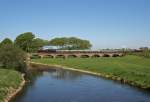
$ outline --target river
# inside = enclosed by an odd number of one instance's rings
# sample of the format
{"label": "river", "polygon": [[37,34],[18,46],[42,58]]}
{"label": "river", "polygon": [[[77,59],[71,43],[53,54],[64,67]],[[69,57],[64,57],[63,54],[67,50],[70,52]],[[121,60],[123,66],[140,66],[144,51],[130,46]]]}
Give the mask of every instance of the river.
{"label": "river", "polygon": [[96,76],[86,74],[78,72],[65,70],[60,68],[50,68],[49,70],[39,71],[31,71],[31,75],[30,76],[31,82],[27,84],[24,88],[16,97],[11,100],[11,102],[150,102],[150,92],[127,85],[121,83]]}

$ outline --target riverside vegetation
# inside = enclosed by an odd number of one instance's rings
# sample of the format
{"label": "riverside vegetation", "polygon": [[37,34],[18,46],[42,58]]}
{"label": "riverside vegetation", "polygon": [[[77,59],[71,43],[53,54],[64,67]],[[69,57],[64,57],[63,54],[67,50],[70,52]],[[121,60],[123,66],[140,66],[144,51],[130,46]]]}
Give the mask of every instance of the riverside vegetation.
{"label": "riverside vegetation", "polygon": [[3,40],[0,44],[0,102],[2,102],[10,100],[11,96],[12,98],[18,90],[21,86],[20,86],[24,81],[22,77],[22,74],[25,73],[26,69],[26,62],[25,64],[26,55],[22,50],[17,47],[13,43],[10,39],[7,38]]}
{"label": "riverside vegetation", "polygon": [[105,58],[107,57],[95,58],[70,58],[63,60],[65,59],[57,58],[53,59],[49,58],[39,59],[32,59],[32,62],[40,63],[44,64],[55,65],[60,65],[70,67],[72,68],[85,70],[99,73],[113,77],[116,77],[127,81],[132,84],[138,85],[139,87],[146,88],[150,88],[150,59],[142,57],[131,55],[127,55],[123,57],[118,57],[112,58],[114,57]]}
{"label": "riverside vegetation", "polygon": [[[7,38],[3,40],[0,44],[0,102],[3,102],[12,90],[17,89],[22,81],[23,81],[22,76],[23,73],[26,73],[26,62],[25,64],[26,57],[26,53],[30,53],[35,52],[41,47],[50,44],[56,46],[60,46],[61,49],[70,49],[75,50],[73,49],[79,50],[90,49],[92,46],[90,42],[86,40],[73,37],[67,38],[66,37],[60,38],[56,38],[49,41],[38,38],[36,38],[34,34],[31,32],[28,32],[21,34],[17,37],[16,38],[14,42]],[[31,61],[44,64],[55,65],[55,64],[65,66],[71,67],[77,69],[87,70],[93,72],[101,73],[105,75],[108,75],[112,77],[117,76],[120,80],[124,79],[128,81],[133,82],[137,85],[139,85],[145,88],[150,88],[150,64],[149,53],[149,49],[143,50],[145,51],[141,53],[143,54],[137,54],[141,56],[136,56],[131,53],[133,55],[124,56],[126,57],[110,58],[70,58],[63,60],[65,59],[34,59]]]}
{"label": "riverside vegetation", "polygon": [[[92,46],[88,40],[85,40],[73,37],[67,38],[65,37],[61,38],[57,38],[53,39],[50,41],[39,38],[36,38],[34,34],[31,32],[25,32],[25,33],[18,35],[14,41],[8,38],[6,38],[1,42],[0,43],[0,102],[4,100],[5,100],[6,96],[7,98],[9,94],[10,93],[15,89],[19,88],[19,84],[22,82],[21,77],[22,79],[21,74],[25,74],[27,71],[27,67],[26,63],[27,53],[37,52],[39,48],[50,44],[52,45],[59,46],[64,49],[88,49]],[[66,43],[68,44],[70,45],[66,45]]]}
{"label": "riverside vegetation", "polygon": [[22,74],[17,71],[5,69],[1,69],[0,67],[0,102],[3,102],[5,100],[9,93],[11,93],[10,90],[13,91],[13,90],[18,88],[19,87],[21,82],[23,81],[21,75]]}

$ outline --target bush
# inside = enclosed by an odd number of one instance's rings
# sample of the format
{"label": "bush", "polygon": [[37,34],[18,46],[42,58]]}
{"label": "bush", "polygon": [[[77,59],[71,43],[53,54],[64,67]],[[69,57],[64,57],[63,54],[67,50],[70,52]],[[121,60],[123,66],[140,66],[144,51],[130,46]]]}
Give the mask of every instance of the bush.
{"label": "bush", "polygon": [[150,58],[150,51],[148,50],[144,50],[140,52],[129,52],[126,54],[131,55],[140,56],[141,57]]}
{"label": "bush", "polygon": [[0,46],[2,46],[6,44],[13,44],[12,40],[8,38],[5,38],[0,44]]}
{"label": "bush", "polygon": [[23,51],[12,44],[5,44],[1,46],[0,49],[0,66],[1,66],[6,69],[13,69],[21,72],[25,72],[26,70],[26,65],[25,61],[26,59],[26,55]]}

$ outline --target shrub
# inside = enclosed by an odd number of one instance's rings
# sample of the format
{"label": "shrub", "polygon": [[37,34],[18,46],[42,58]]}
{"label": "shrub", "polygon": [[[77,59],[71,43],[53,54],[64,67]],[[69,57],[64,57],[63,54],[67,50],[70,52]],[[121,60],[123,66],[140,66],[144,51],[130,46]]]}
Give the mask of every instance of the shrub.
{"label": "shrub", "polygon": [[2,66],[4,68],[9,69],[13,69],[21,72],[25,72],[26,70],[26,65],[25,61],[26,59],[26,55],[23,51],[12,44],[5,44],[1,46],[0,49],[0,66]]}

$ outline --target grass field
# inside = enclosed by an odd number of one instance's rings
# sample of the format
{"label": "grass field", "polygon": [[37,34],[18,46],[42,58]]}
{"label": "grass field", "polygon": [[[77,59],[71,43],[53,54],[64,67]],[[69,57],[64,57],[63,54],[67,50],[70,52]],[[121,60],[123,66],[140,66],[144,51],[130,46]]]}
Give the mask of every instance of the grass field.
{"label": "grass field", "polygon": [[144,58],[145,57],[141,57],[129,55],[128,56],[120,57],[111,57],[105,58],[107,57],[95,58],[73,58],[63,59],[59,58],[53,59],[49,58],[39,59],[34,59],[31,61],[40,63],[53,65],[54,64],[66,66],[78,69],[86,70],[94,72],[96,72],[104,74],[113,76],[117,76],[121,78],[135,83],[142,86],[146,87],[150,87],[150,59]]}
{"label": "grass field", "polygon": [[0,67],[0,102],[4,102],[3,101],[6,97],[8,95],[8,91],[9,93],[11,88],[12,89],[13,87],[13,89],[17,89],[22,81],[22,78],[20,73],[12,70],[2,69]]}

